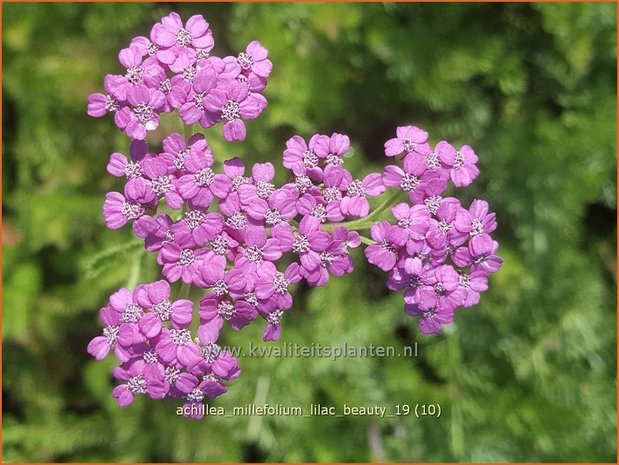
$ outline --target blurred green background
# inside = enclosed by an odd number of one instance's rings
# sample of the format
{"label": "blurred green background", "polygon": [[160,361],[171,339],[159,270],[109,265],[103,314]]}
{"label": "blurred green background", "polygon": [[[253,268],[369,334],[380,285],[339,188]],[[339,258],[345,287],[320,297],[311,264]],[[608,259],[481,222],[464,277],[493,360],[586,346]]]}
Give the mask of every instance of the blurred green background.
{"label": "blurred green background", "polygon": [[[602,4],[3,4],[3,449],[5,461],[616,461],[616,5]],[[121,185],[104,171],[110,152],[127,152],[127,141],[110,119],[96,120],[85,116],[87,94],[101,89],[104,73],[120,71],[116,53],[136,34],[147,35],[153,22],[174,9],[184,17],[202,12],[212,25],[218,55],[239,53],[250,40],[258,39],[269,49],[274,68],[266,93],[270,105],[258,120],[250,122],[246,142],[224,145],[217,129],[209,131],[217,157],[279,162],[285,141],[294,134],[344,132],[351,136],[356,156],[346,162],[358,173],[383,169],[382,145],[398,124],[413,123],[429,130],[434,144],[441,138],[472,145],[480,156],[481,177],[461,195],[462,199],[487,198],[498,215],[500,252],[505,262],[479,306],[459,312],[448,334],[424,337],[402,311],[401,296],[386,292],[384,274],[366,264],[358,249],[355,273],[316,290],[298,289],[294,310],[285,320],[282,343],[419,346],[418,358],[297,359],[289,358],[240,359],[243,374],[215,404],[227,407],[255,402],[309,407],[312,402],[329,406],[439,403],[444,411],[440,418],[211,417],[197,423],[175,416],[176,403],[138,399],[124,410],[111,397],[113,361],[96,362],[86,354],[87,342],[101,331],[96,314],[111,292],[126,284],[133,267],[144,281],[158,278],[152,257],[141,258],[129,229],[106,231],[100,214],[104,193]],[[260,322],[239,333],[227,332],[226,344],[262,343]],[[176,126],[168,119],[151,139],[155,145]]]}

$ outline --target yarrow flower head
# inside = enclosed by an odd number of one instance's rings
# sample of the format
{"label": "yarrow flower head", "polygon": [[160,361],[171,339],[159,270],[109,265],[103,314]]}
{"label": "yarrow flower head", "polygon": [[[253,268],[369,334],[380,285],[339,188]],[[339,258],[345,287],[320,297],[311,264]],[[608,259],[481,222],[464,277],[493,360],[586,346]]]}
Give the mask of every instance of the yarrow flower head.
{"label": "yarrow flower head", "polygon": [[[380,172],[353,174],[344,164],[353,152],[349,137],[341,133],[291,136],[283,150],[282,163],[290,175],[283,183],[271,162],[246,165],[238,156],[224,161],[215,156],[204,134],[193,129],[197,123],[204,130],[222,122],[224,141],[244,141],[247,130],[245,121],[257,118],[268,105],[263,93],[273,68],[264,45],[255,40],[236,55],[219,57],[212,54],[215,43],[210,26],[202,15],[193,15],[185,23],[177,13],[170,13],[153,26],[148,36],[137,36],[119,53],[119,73],[104,76],[104,92],[89,95],[87,113],[96,118],[113,113],[115,124],[129,137],[128,156],[116,151],[108,157],[107,171],[125,185],[105,195],[102,215],[108,229],[119,229],[129,224],[148,252],[154,252],[164,278],[115,291],[98,314],[104,329],[88,343],[87,351],[99,361],[112,353],[119,363],[112,373],[118,384],[111,394],[123,408],[130,405],[136,396],[179,399],[185,417],[200,419],[199,405],[228,391],[228,384],[240,375],[239,362],[221,343],[221,334],[230,329],[237,332],[256,321],[263,322],[263,341],[277,341],[283,334],[287,312],[294,311],[295,287],[302,282],[311,287],[325,286],[332,276],[342,276],[354,271],[355,249],[364,244],[367,261],[387,273],[387,288],[403,293],[404,311],[417,319],[422,333],[435,333],[454,320],[458,308],[475,306],[488,288],[489,275],[501,267],[497,241],[490,236],[497,228],[496,217],[485,200],[476,199],[466,208],[450,189],[468,186],[479,174],[477,154],[467,144],[458,149],[444,140],[431,147],[428,132],[414,126],[400,126],[385,144],[385,154],[393,163]],[[160,114],[176,112],[188,129],[185,136],[177,133],[162,136],[161,144],[148,143],[149,133],[160,127]]]}

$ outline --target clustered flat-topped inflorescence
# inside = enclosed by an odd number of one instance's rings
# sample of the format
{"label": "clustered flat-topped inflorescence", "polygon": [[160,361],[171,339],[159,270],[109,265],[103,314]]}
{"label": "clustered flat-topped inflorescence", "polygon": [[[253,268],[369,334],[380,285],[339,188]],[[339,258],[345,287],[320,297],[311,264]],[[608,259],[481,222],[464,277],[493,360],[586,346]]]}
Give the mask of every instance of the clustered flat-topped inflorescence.
{"label": "clustered flat-topped inflorescence", "polygon": [[[237,331],[259,317],[265,320],[264,341],[276,341],[280,336],[282,319],[294,303],[289,288],[303,279],[311,286],[324,286],[332,275],[341,276],[354,270],[350,252],[364,241],[367,260],[389,274],[386,286],[395,291],[404,290],[405,312],[418,318],[423,333],[436,333],[453,321],[455,309],[478,304],[480,293],[487,289],[488,274],[499,270],[502,260],[495,255],[498,245],[489,235],[496,227],[495,217],[484,200],[476,200],[466,209],[455,197],[444,197],[450,181],[456,187],[467,187],[479,174],[475,152],[467,145],[457,149],[443,140],[431,148],[427,132],[412,126],[397,127],[396,136],[385,143],[385,155],[395,161],[382,172],[357,178],[343,166],[351,142],[345,134],[315,135],[308,140],[296,135],[287,141],[282,165],[292,172],[288,184],[274,185],[275,167],[270,163],[258,163],[247,169],[239,157],[226,160],[220,172],[204,135],[197,133],[187,139],[175,133],[165,138],[160,151],[151,152],[144,138],[159,125],[159,113],[177,111],[185,124],[207,128],[221,122],[227,142],[245,139],[244,119],[256,118],[268,104],[261,94],[272,68],[265,48],[255,40],[240,55],[221,58],[209,55],[215,43],[209,26],[201,15],[192,16],[184,25],[177,13],[170,13],[152,28],[150,38],[136,37],[118,56],[127,73],[105,76],[105,93],[89,96],[88,113],[96,118],[113,112],[116,124],[132,139],[128,156],[113,152],[107,167],[109,174],[126,179],[123,193],[107,193],[102,211],[107,226],[115,230],[131,222],[135,235],[144,240],[145,249],[155,253],[165,279],[114,292],[100,314],[105,329],[89,343],[88,352],[100,360],[112,350],[121,363],[112,374],[121,382],[112,393],[122,407],[130,404],[136,394],[183,399],[188,407],[226,392],[225,383],[240,375],[239,362],[216,342],[225,323]],[[172,298],[170,283],[179,282],[206,290],[199,304],[197,338],[189,331],[195,316],[192,300]],[[389,188],[396,192],[372,213],[368,197],[382,195]],[[188,416],[199,417],[201,409],[184,409]],[[156,212],[162,204],[177,215]],[[357,232],[370,229],[371,240]],[[383,219],[391,206],[392,220]],[[397,197],[405,197],[409,200],[397,204]]]}

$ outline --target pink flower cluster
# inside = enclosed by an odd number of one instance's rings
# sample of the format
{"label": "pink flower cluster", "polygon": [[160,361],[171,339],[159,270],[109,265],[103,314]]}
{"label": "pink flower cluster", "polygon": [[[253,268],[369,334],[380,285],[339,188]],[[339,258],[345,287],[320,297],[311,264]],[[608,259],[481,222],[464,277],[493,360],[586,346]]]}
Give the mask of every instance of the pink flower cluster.
{"label": "pink flower cluster", "polygon": [[[172,302],[170,285],[165,279],[156,282],[137,286],[134,291],[124,288],[111,295],[108,306],[101,309],[100,317],[104,325],[103,334],[94,338],[88,346],[88,352],[98,360],[102,359],[112,350],[122,364],[113,370],[113,376],[121,383],[113,389],[113,395],[122,407],[129,405],[137,394],[145,394],[154,399],[160,399],[167,396],[186,399],[185,406],[201,402],[206,397],[215,397],[227,391],[223,382],[239,377],[240,370],[236,359],[201,332],[199,341],[193,341],[189,329],[193,316],[193,302],[182,298]],[[187,409],[189,413],[198,409]]]}
{"label": "pink flower cluster", "polygon": [[[108,165],[108,173],[126,179],[124,193],[112,192],[106,195],[102,214],[109,228],[118,229],[131,221],[135,235],[144,240],[146,250],[155,252],[164,277],[171,283],[178,281],[208,290],[200,305],[201,323],[215,340],[225,320],[237,331],[261,314],[268,323],[264,335],[264,340],[278,340],[280,333],[280,320],[293,303],[287,287],[304,278],[310,286],[323,286],[332,274],[340,276],[353,271],[349,251],[360,244],[359,234],[340,226],[327,233],[321,227],[322,223],[367,214],[370,205],[364,195],[377,195],[384,190],[380,174],[371,175],[362,181],[352,179],[350,173],[338,164],[327,164],[322,188],[308,179],[308,184],[291,182],[278,187],[273,183],[276,168],[270,163],[256,163],[248,173],[241,159],[235,158],[224,161],[222,172],[215,171],[214,158],[204,136],[197,134],[186,141],[178,134],[172,134],[163,141],[163,153],[148,153],[145,141],[132,141],[129,158],[119,153],[112,153]],[[348,138],[335,133],[332,137],[314,136],[325,144],[325,161],[332,141],[342,141],[339,147],[343,154],[348,148]],[[165,206],[170,210],[184,210],[174,220],[168,213],[156,213]]]}
{"label": "pink flower cluster", "polygon": [[[498,270],[502,261],[495,255],[497,244],[489,235],[497,224],[485,201],[475,200],[467,210],[456,198],[444,196],[450,180],[456,188],[469,185],[479,173],[476,156],[468,145],[457,150],[443,140],[432,149],[426,132],[411,126],[397,128],[397,137],[385,143],[385,154],[396,162],[383,171],[358,178],[343,166],[351,145],[347,135],[315,135],[307,140],[297,135],[287,141],[282,163],[290,172],[287,183],[276,185],[274,165],[260,162],[248,168],[238,157],[217,164],[205,136],[198,132],[187,139],[176,132],[167,136],[159,147],[150,147],[144,139],[159,123],[158,112],[178,109],[183,123],[207,128],[223,120],[223,135],[229,141],[245,139],[244,119],[256,118],[267,104],[260,94],[272,69],[266,50],[255,40],[237,57],[214,58],[208,54],[215,44],[207,22],[198,14],[185,23],[173,12],[154,26],[149,38],[137,37],[119,55],[127,74],[105,76],[106,93],[89,96],[88,113],[96,117],[113,111],[116,123],[132,139],[128,155],[111,153],[106,170],[125,181],[123,191],[106,194],[102,213],[107,227],[114,230],[129,224],[148,252],[155,253],[164,279],[115,292],[99,314],[105,329],[88,345],[88,352],[99,360],[112,352],[121,363],[112,373],[120,383],[112,393],[122,407],[129,405],[137,394],[181,399],[189,407],[226,392],[226,383],[240,376],[238,360],[218,343],[225,323],[236,332],[258,318],[264,321],[263,340],[279,340],[282,320],[293,305],[291,287],[303,280],[310,286],[325,286],[331,275],[341,276],[354,271],[351,251],[365,241],[368,261],[389,273],[388,288],[404,291],[405,312],[419,318],[423,333],[439,332],[442,325],[452,321],[455,308],[474,305],[487,287],[487,274]],[[382,195],[390,187],[409,199],[392,207],[393,224],[376,216],[381,209],[371,212],[369,198]],[[203,289],[196,316],[192,300],[172,298],[171,283]],[[356,230],[370,229],[373,241],[360,235]],[[200,417],[200,409],[188,409],[187,416]]]}
{"label": "pink flower cluster", "polygon": [[119,51],[119,62],[125,69],[125,74],[107,74],[104,80],[105,93],[95,93],[88,97],[88,114],[96,118],[113,112],[116,125],[133,139],[143,140],[149,131],[156,130],[160,122],[159,114],[178,110],[179,115],[186,124],[198,123],[204,128],[208,128],[221,121],[223,134],[227,141],[240,141],[245,139],[246,131],[244,120],[254,119],[267,107],[267,100],[260,94],[266,86],[272,67],[267,50],[257,41],[252,42],[237,56],[216,57],[209,55],[215,44],[208,22],[200,15],[193,15],[184,24],[178,14],[173,12],[161,19],[151,30],[149,38],[141,36],[134,38],[126,49]]}
{"label": "pink flower cluster", "polygon": [[472,149],[465,145],[458,150],[446,141],[441,141],[432,149],[427,142],[428,133],[413,126],[397,127],[397,137],[385,142],[385,154],[398,160],[402,166],[390,165],[385,168],[383,176],[384,185],[405,191],[409,201],[397,204],[390,210],[396,221],[390,222],[385,220],[371,226],[371,236],[375,243],[365,249],[367,260],[389,274],[387,285],[393,291],[404,290],[405,313],[420,318],[420,330],[425,333],[439,333],[442,325],[453,323],[455,309],[461,307],[469,307],[478,304],[481,292],[488,289],[488,274],[499,270],[502,260],[495,255],[499,244],[488,235],[497,228],[495,213],[490,213],[487,201],[474,200],[467,210],[456,197],[443,197],[450,179],[456,187],[466,187],[480,174],[476,166],[477,157]]}

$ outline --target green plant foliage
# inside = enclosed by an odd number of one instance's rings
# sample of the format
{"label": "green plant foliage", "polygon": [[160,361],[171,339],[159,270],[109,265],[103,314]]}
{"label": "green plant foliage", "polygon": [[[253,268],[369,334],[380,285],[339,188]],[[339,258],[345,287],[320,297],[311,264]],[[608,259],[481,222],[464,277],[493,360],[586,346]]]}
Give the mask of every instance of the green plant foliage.
{"label": "green plant foliage", "polygon": [[[240,357],[242,374],[226,395],[209,403],[227,409],[252,403],[303,407],[307,414],[310,404],[372,406],[441,404],[442,417],[210,416],[200,423],[176,417],[176,403],[139,399],[124,410],[111,398],[113,360],[93,361],[85,351],[89,340],[99,333],[98,310],[116,288],[159,278],[154,256],[145,254],[129,229],[106,231],[100,214],[104,193],[120,186],[104,169],[112,151],[127,152],[127,140],[111,123],[86,117],[87,94],[100,90],[104,73],[119,71],[116,54],[135,35],[148,33],[150,25],[170,9],[169,3],[4,4],[3,9],[3,356],[3,452],[5,461],[164,461],[443,461],[616,461],[616,6],[592,3],[488,4],[175,4],[183,17],[202,12],[210,21],[220,53],[236,53],[255,38],[267,46],[275,68],[266,91],[269,107],[258,120],[249,122],[246,142],[225,145],[215,129],[210,140],[218,161],[234,155],[249,161],[279,161],[286,140],[294,134],[342,132],[351,135],[355,156],[347,161],[356,172],[378,171],[384,162],[381,146],[399,124],[414,123],[429,130],[434,143],[441,136],[457,144],[470,143],[480,156],[481,176],[462,199],[487,198],[498,215],[500,254],[506,262],[477,307],[460,312],[447,335],[424,337],[402,310],[401,297],[385,290],[385,276],[365,263],[358,250],[356,272],[318,289],[298,288],[294,310],[286,315],[282,342],[261,343],[261,323],[225,337],[225,345],[283,347],[285,343],[304,345],[392,346],[399,352],[417,343],[417,357],[366,358]],[[168,117],[150,141],[154,144],[179,127]]]}

